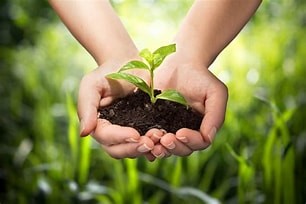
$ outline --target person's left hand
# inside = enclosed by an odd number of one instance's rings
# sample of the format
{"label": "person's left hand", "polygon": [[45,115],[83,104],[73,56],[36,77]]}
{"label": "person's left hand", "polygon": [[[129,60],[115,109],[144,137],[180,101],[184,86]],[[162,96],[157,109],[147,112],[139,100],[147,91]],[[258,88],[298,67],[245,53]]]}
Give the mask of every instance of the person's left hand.
{"label": "person's left hand", "polygon": [[[149,152],[154,148],[154,143],[150,138],[160,137],[163,133],[157,129],[153,129],[146,133],[146,136],[141,136],[137,130],[133,128],[112,124],[108,121],[104,119],[98,119],[97,117],[99,108],[107,105],[113,102],[117,98],[122,97],[134,91],[135,86],[125,81],[121,81],[109,80],[105,78],[106,74],[114,72],[123,64],[125,64],[117,60],[104,63],[96,69],[84,76],[80,84],[78,104],[78,114],[80,121],[80,135],[85,136],[89,134],[99,143],[100,143],[105,152],[114,158],[120,159],[123,158],[136,158],[145,155],[149,160],[153,160],[154,156]],[[136,74],[140,75],[144,78],[146,77],[140,72],[133,72]]]}

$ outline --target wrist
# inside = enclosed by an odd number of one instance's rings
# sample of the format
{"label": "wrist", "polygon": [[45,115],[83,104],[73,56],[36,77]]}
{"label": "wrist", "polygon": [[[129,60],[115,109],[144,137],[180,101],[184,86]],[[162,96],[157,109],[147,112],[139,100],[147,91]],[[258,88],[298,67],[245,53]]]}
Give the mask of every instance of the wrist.
{"label": "wrist", "polygon": [[207,63],[204,62],[203,58],[195,54],[193,54],[189,52],[186,50],[177,50],[174,54],[170,55],[165,61],[164,64],[167,66],[171,67],[186,68],[190,69],[191,68],[197,69],[200,68],[207,69],[208,67]]}
{"label": "wrist", "polygon": [[102,52],[96,57],[95,58],[96,61],[99,66],[103,64],[111,62],[116,63],[122,64],[127,62],[131,60],[134,60],[139,58],[138,53],[138,49],[135,47],[137,46],[127,46],[123,47],[113,47],[112,50],[114,51],[110,52]]}
{"label": "wrist", "polygon": [[215,59],[216,56],[212,55],[214,54],[209,51],[211,51],[205,43],[201,41],[199,41],[200,37],[198,36],[192,36],[194,37],[189,36],[185,36],[182,34],[178,34],[174,40],[176,44],[176,55],[180,57],[177,58],[180,59],[184,62],[190,62],[198,64],[201,64],[202,66],[209,67]]}

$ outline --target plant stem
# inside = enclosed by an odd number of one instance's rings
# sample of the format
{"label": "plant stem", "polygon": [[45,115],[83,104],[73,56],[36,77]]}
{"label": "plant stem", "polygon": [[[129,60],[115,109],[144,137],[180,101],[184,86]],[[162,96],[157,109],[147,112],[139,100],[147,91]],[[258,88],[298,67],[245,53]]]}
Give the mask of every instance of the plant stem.
{"label": "plant stem", "polygon": [[151,67],[150,72],[150,88],[151,94],[150,99],[151,97],[151,103],[153,103],[153,105],[156,101],[154,94],[154,73],[153,69],[154,71],[153,67]]}

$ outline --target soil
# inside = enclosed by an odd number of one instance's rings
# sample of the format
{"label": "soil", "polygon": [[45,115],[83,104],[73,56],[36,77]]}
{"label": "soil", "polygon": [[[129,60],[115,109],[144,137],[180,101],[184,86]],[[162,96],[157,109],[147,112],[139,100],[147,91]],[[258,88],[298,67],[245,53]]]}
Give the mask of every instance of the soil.
{"label": "soil", "polygon": [[[197,130],[199,130],[203,116],[190,108],[187,109],[186,106],[174,102],[158,99],[155,104],[152,104],[148,95],[140,90],[139,90],[134,93],[123,98],[117,100],[109,106],[103,108],[99,110],[100,113],[99,118],[107,119],[113,124],[132,127],[136,129],[143,136],[149,129],[154,128],[163,129],[169,132],[174,133],[178,130],[182,128],[187,128]],[[161,92],[155,89],[155,95]]]}

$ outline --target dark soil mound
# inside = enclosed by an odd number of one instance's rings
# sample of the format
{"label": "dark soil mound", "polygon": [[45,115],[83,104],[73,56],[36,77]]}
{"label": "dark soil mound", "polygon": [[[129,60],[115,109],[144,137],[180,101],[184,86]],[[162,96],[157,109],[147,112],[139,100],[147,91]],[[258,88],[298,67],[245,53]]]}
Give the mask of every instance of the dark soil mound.
{"label": "dark soil mound", "polygon": [[[140,135],[144,135],[149,129],[154,128],[163,129],[169,132],[174,133],[181,128],[187,128],[197,130],[199,130],[203,116],[190,108],[188,109],[183,105],[173,102],[165,100],[158,99],[155,104],[152,104],[148,95],[143,92],[138,90],[134,93],[123,98],[117,100],[112,104],[99,110],[100,114],[100,118],[108,119],[111,123],[126,126],[132,127],[139,131]],[[159,91],[155,91],[155,95],[161,92]]]}

